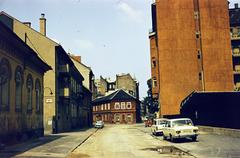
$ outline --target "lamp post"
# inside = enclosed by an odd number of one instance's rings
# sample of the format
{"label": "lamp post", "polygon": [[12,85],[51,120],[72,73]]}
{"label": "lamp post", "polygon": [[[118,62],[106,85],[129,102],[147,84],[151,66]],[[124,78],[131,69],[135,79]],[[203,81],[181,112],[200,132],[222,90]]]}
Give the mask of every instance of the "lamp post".
{"label": "lamp post", "polygon": [[44,89],[49,89],[50,93],[50,95],[53,95],[53,93],[50,87],[44,87]]}

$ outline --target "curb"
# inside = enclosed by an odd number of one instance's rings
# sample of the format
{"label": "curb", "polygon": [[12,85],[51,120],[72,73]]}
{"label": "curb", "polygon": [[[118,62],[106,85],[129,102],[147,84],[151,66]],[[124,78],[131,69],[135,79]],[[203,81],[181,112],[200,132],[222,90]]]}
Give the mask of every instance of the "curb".
{"label": "curb", "polygon": [[70,156],[71,153],[80,146],[86,141],[89,139],[87,138],[89,138],[99,130],[97,129],[96,129],[90,134],[82,141],[77,145],[70,150],[69,151],[66,155],[65,158],[66,156],[66,158]]}
{"label": "curb", "polygon": [[236,129],[222,128],[217,127],[203,126],[198,126],[198,127],[200,131],[200,132],[211,133],[211,134],[224,135],[234,137],[240,138],[240,129]]}

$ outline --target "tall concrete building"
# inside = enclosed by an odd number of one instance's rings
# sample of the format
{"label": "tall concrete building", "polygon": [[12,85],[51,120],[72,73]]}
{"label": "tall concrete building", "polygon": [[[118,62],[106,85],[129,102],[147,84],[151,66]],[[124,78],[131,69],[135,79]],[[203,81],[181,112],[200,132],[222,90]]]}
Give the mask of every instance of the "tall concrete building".
{"label": "tall concrete building", "polygon": [[237,3],[236,5],[235,3],[234,8],[229,9],[230,25],[231,38],[232,52],[233,66],[234,84],[234,90],[236,91],[240,91],[240,9]]}
{"label": "tall concrete building", "polygon": [[149,35],[151,47],[151,63],[152,67],[153,95],[159,99],[160,103],[160,116],[180,114],[180,104],[185,97],[194,91],[233,91],[232,58],[229,52],[231,49],[229,29],[229,24],[228,5],[227,0],[216,0],[212,1],[208,0],[157,0],[152,6],[152,19],[153,23],[152,30]]}

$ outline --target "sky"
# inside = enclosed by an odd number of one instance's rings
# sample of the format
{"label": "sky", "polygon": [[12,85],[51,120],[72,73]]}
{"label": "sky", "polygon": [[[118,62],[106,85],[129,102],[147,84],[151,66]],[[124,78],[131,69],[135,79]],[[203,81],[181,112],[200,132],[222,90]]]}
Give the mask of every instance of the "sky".
{"label": "sky", "polygon": [[[154,0],[0,0],[0,11],[4,11],[23,22],[31,22],[32,28],[39,31],[39,20],[41,13],[44,13],[47,20],[47,36],[54,40],[62,45],[66,52],[81,56],[84,64],[91,67],[95,75],[95,78],[99,78],[100,75],[115,80],[115,74],[129,73],[139,81],[140,85],[140,98],[146,96],[147,92],[147,80],[151,77],[150,56],[148,33],[151,26],[151,4]],[[232,7],[234,3],[240,3],[240,0],[230,0]]]}

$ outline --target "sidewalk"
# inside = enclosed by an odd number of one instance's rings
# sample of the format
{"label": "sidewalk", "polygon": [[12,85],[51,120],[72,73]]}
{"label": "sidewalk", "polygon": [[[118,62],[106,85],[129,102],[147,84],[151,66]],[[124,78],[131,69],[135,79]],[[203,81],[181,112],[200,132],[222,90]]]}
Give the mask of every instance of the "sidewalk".
{"label": "sidewalk", "polygon": [[27,142],[8,147],[7,146],[4,150],[0,150],[0,157],[2,158],[17,157],[41,157],[58,158],[65,157],[80,144],[83,142],[94,133],[98,130],[92,128],[88,129],[83,129],[76,131],[57,134],[49,134],[43,137],[28,141]]}

